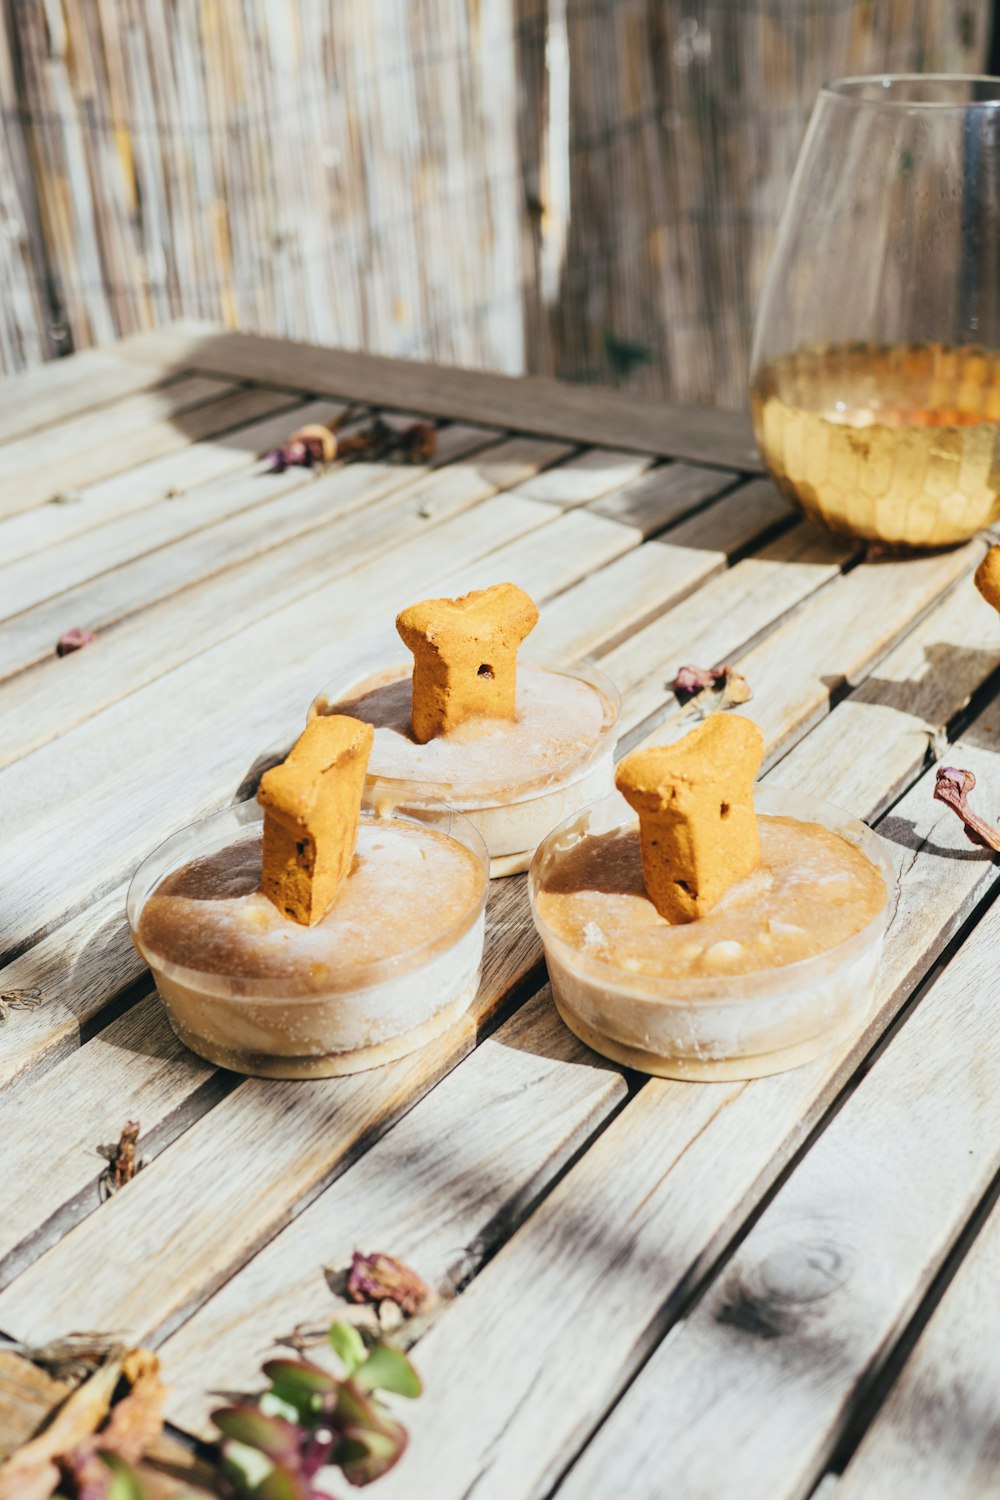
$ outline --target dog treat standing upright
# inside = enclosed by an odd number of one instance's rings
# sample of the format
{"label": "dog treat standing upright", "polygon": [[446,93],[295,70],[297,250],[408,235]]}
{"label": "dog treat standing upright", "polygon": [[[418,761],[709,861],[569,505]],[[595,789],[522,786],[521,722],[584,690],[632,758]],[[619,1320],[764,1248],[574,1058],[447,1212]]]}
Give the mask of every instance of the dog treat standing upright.
{"label": "dog treat standing upright", "polygon": [[262,874],[262,890],[283,915],[302,925],[314,925],[326,914],[351,866],[355,850],[365,776],[373,739],[372,726],[345,715],[319,716],[310,722],[283,763],[267,771],[261,780],[257,798],[264,811]]}
{"label": "dog treat standing upright", "polygon": [[425,743],[475,716],[513,720],[516,715],[516,652],[537,621],[538,609],[525,591],[507,582],[453,599],[426,600],[402,611],[396,621],[397,630],[414,657],[412,685],[412,732],[418,743]]}
{"label": "dog treat standing upright", "polygon": [[974,581],[981,594],[994,609],[1000,611],[1000,544],[990,547],[976,570]]}
{"label": "dog treat standing upright", "polygon": [[760,847],[753,801],[753,783],[763,757],[764,737],[756,724],[740,715],[715,714],[675,743],[634,752],[622,761],[615,776],[618,789],[639,815],[643,875],[647,894],[661,916],[673,924],[689,922],[708,913],[731,886],[750,874],[760,862]]}

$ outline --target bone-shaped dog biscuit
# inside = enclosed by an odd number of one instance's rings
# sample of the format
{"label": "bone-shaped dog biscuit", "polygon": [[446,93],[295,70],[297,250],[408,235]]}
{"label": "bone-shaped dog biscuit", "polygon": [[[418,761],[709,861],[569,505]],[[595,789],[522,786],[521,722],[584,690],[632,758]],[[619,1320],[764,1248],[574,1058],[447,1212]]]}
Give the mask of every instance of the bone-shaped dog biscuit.
{"label": "bone-shaped dog biscuit", "polygon": [[264,773],[256,797],[264,809],[262,890],[283,915],[302,925],[315,925],[327,912],[352,864],[355,851],[365,775],[373,740],[373,727],[346,715],[319,716],[310,722],[283,763]]}
{"label": "bone-shaped dog biscuit", "polygon": [[414,656],[411,723],[416,742],[424,743],[473,717],[515,719],[516,709],[516,668],[518,648],[537,622],[538,609],[525,591],[507,582],[457,598],[425,600],[402,611],[396,619],[397,631]]}
{"label": "bone-shaped dog biscuit", "polygon": [[976,570],[974,581],[981,594],[994,609],[1000,611],[1000,544],[990,547]]}
{"label": "bone-shaped dog biscuit", "polygon": [[636,751],[620,762],[615,784],[639,816],[643,875],[647,894],[661,916],[673,923],[687,923],[708,913],[731,885],[749,875],[760,862],[760,847],[753,801],[753,782],[764,755],[764,738],[758,726],[746,717],[718,712],[673,744]]}

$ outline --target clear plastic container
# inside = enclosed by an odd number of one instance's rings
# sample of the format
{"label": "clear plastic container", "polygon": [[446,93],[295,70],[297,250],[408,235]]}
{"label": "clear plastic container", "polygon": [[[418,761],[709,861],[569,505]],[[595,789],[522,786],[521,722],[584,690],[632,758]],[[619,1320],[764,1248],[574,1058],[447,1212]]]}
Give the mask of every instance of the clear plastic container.
{"label": "clear plastic container", "polygon": [[482,839],[467,820],[446,809],[396,807],[376,813],[367,801],[361,816],[367,822],[386,816],[447,834],[475,857],[475,896],[460,918],[430,940],[382,960],[325,972],[322,980],[230,977],[187,967],[172,961],[169,952],[154,951],[139,935],[143,907],[162,881],[180,867],[244,839],[261,841],[263,812],[256,802],[243,802],[186,827],[161,844],[138,868],[128,892],[127,914],[135,946],[150,967],[174,1031],[185,1046],[215,1064],[243,1073],[277,1078],[316,1078],[349,1074],[395,1060],[427,1044],[450,1028],[467,1010],[478,990],[483,952],[489,862]]}
{"label": "clear plastic container", "polygon": [[580,951],[550,929],[538,913],[537,894],[564,853],[586,836],[638,825],[624,799],[616,794],[564,823],[542,842],[531,864],[528,883],[533,919],[543,943],[555,1004],[567,1026],[590,1048],[637,1071],[675,1079],[716,1081],[749,1079],[780,1072],[807,1062],[851,1035],[870,1012],[884,936],[895,909],[898,884],[888,844],[859,820],[815,797],[760,787],[754,796],[757,811],[820,824],[859,848],[883,876],[887,893],[884,905],[863,929],[831,949],[806,959],[750,974],[713,977],[663,977],[631,972]]}
{"label": "clear plastic container", "polygon": [[[369,767],[367,794],[377,806],[386,798],[391,805],[402,800],[416,807],[444,803],[460,811],[479,831],[489,851],[491,877],[502,876],[526,871],[539,842],[556,824],[612,791],[614,783],[614,757],[621,703],[617,687],[591,662],[573,663],[537,658],[524,662],[524,667],[539,668],[582,681],[597,691],[608,704],[608,719],[593,745],[566,757],[566,761],[546,775],[512,783],[510,778],[432,782],[425,776],[411,779],[379,774],[377,737]],[[385,671],[397,667],[404,673],[412,658],[387,661],[383,669],[345,677],[330,684],[312,703],[308,716],[337,711],[337,705],[350,703],[382,678]]]}

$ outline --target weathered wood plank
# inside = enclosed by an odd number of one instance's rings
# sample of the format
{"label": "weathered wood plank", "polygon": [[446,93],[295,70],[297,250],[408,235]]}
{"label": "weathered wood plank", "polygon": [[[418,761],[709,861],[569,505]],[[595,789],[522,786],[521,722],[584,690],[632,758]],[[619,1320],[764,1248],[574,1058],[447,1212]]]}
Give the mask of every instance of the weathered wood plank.
{"label": "weathered wood plank", "polygon": [[331,415],[331,402],[302,404],[298,398],[262,387],[251,387],[198,409],[208,429],[203,437],[186,448],[155,458],[76,492],[80,498],[71,504],[49,504],[0,520],[0,559],[5,574],[10,564],[53,547],[156,502],[175,498],[238,469],[250,466],[259,454],[284,439],[293,426]]}
{"label": "weathered wood plank", "polygon": [[[305,560],[314,560],[313,574],[303,565],[301,593],[332,547],[336,567],[341,562],[339,521],[355,516],[358,536],[375,538],[371,545],[361,541],[358,554],[364,557],[397,540],[388,510],[377,504],[414,487],[427,470],[421,466],[358,463],[315,478],[296,468],[277,473],[258,468],[252,475],[237,474],[168,504],[144,509],[66,546],[68,556],[52,559],[68,586],[7,622],[0,638],[0,675],[10,675],[50,656],[67,620],[101,630],[184,589],[250,561],[276,552],[278,568],[284,566],[294,590],[294,572],[301,549],[281,552],[282,547],[311,532],[314,542],[305,545]],[[47,553],[13,570],[19,575],[11,592],[16,607],[47,588],[45,569]],[[267,592],[257,610],[277,608],[281,591]],[[228,598],[217,597],[216,606],[233,623]],[[221,590],[233,581],[220,579]]]}
{"label": "weathered wood plank", "polygon": [[[512,1229],[547,1183],[626,1093],[619,1074],[602,1066],[562,1028],[544,991],[517,1013],[300,1216],[173,1337],[162,1354],[166,1378],[175,1391],[170,1418],[189,1428],[194,1421],[206,1432],[211,1390],[255,1388],[262,1351],[301,1321],[322,1324],[332,1306],[322,1267],[348,1260],[355,1247],[381,1248],[408,1261],[444,1299],[454,1295],[456,1288]],[[79,1074],[92,1044],[72,1060]],[[466,1122],[457,1138],[453,1128],[456,1118]]]}
{"label": "weathered wood plank", "polygon": [[[970,572],[982,554],[982,543],[976,539],[959,550],[896,562],[862,563],[815,596],[745,654],[733,649],[729,619],[722,609],[712,618],[699,617],[700,631],[690,658],[703,667],[729,658],[745,676],[755,696],[741,711],[758,722],[766,734],[771,761],[829,711],[831,695],[861,680],[902,635],[951,587]],[[659,644],[655,638],[664,622],[660,622],[631,638],[606,660],[610,674],[626,681],[626,718],[632,730],[629,743],[654,743],[662,735],[664,718],[676,718],[676,703],[666,686],[682,663],[678,652],[650,673],[648,664]],[[719,590],[726,580],[715,580],[706,587]],[[695,607],[704,601],[701,594],[688,603]]]}
{"label": "weathered wood plank", "polygon": [[525,486],[523,492],[529,498],[545,501],[564,509],[590,503],[630,483],[648,470],[653,461],[649,455],[624,453],[616,450],[588,447],[572,457],[557,470],[545,471]]}
{"label": "weathered wood plank", "polygon": [[836,1500],[982,1500],[997,1491],[1000,1481],[1000,1381],[996,1353],[1000,1340],[1000,1309],[995,1291],[1000,1280],[1000,1210],[994,1208],[952,1281],[836,1487]]}
{"label": "weathered wood plank", "polygon": [[122,471],[134,463],[187,445],[188,441],[187,413],[234,391],[233,383],[194,375],[64,422],[47,432],[43,443],[34,433],[12,441],[0,449],[0,516],[12,515],[51,499],[58,491],[76,489],[106,475]]}
{"label": "weathered wood plank", "polygon": [[[835,710],[796,745],[794,753],[775,765],[768,785],[785,785],[826,798],[830,785],[836,785],[839,804],[870,817],[879,816],[912,779],[916,768],[937,751],[945,728],[965,707],[1000,664],[1000,616],[971,588],[960,584],[922,619]],[[878,784],[882,800],[872,803],[873,749],[878,757]]]}
{"label": "weathered wood plank", "polygon": [[168,378],[171,372],[167,363],[157,372],[154,360],[145,368],[106,349],[89,349],[49,363],[37,369],[0,381],[0,444],[59,422],[64,422],[84,412],[136,393]]}
{"label": "weathered wood plank", "polygon": [[[669,529],[659,540],[649,540],[549,604],[532,638],[533,648],[545,652],[606,653],[629,633],[640,628],[725,568],[729,558],[756,544],[784,519],[786,509],[776,497],[763,494],[748,496],[740,489]],[[659,530],[650,511],[630,523]]]}
{"label": "weathered wood plank", "polygon": [[[931,801],[932,774],[921,779],[882,825],[883,833],[905,845],[901,903],[888,939],[873,1018],[862,1034],[839,1052],[788,1074],[750,1084],[690,1085],[649,1081],[419,1347],[428,1394],[409,1456],[406,1480],[418,1493],[437,1464],[436,1495],[484,1497],[547,1493],[575,1452],[615,1401],[716,1257],[977,900],[997,880],[990,859],[970,851],[954,819]],[[639,1446],[645,1464],[655,1443],[649,1490],[632,1488],[636,1475],[616,1478],[615,1492],[662,1495],[667,1472],[673,1494],[683,1479],[661,1442],[662,1409]],[[486,1393],[480,1381],[470,1387],[473,1352],[488,1343],[495,1377]],[[962,750],[962,762],[987,777],[1000,775],[1000,757],[994,751]],[[634,1423],[626,1440],[596,1439],[610,1465],[635,1443]],[[589,1472],[570,1493],[597,1494],[608,1482]],[[878,800],[878,743],[869,746],[873,802]],[[532,1328],[531,1341],[519,1340],[506,1311],[516,1297],[518,1329]],[[732,1473],[728,1490],[701,1489],[699,1494],[734,1493]],[[446,1480],[439,1462],[443,1444],[448,1455]]]}
{"label": "weathered wood plank", "polygon": [[132,942],[124,916],[127,885],[125,881],[91,904],[21,956],[0,968],[0,984],[11,991],[38,991],[39,1004],[34,1008],[13,1010],[0,1034],[0,1089],[13,1083],[44,1062],[51,1063],[81,1042],[81,1032],[114,996],[141,978],[147,971]]}
{"label": "weathered wood plank", "polygon": [[[565,1496],[598,1494],[611,1475],[636,1500],[682,1485],[703,1496],[730,1496],[736,1487],[747,1500],[781,1500],[806,1493],[819,1477],[850,1407],[921,1299],[954,1240],[1000,1167],[1000,1092],[995,1088],[1000,1046],[992,1015],[996,944],[1000,935],[1000,907],[991,907],[797,1168],[698,1307],[653,1356],[561,1491]],[[925,903],[921,920],[933,921],[936,911]],[[964,765],[964,749],[952,754]]]}
{"label": "weathered wood plank", "polygon": [[[63,601],[70,614],[80,611],[87,616],[86,596],[80,592],[80,586],[133,560],[233,516],[250,516],[261,503],[276,497],[283,501],[294,488],[311,495],[318,485],[323,488],[352,471],[340,470],[320,480],[302,469],[290,469],[282,474],[272,474],[266,466],[254,466],[252,473],[225,477],[214,485],[197,486],[185,493],[171,496],[169,503],[137,506],[94,529],[85,531],[60,542],[55,541],[33,556],[0,568],[0,619],[25,614],[47,599]],[[304,409],[307,420],[329,413],[329,404],[315,403]],[[266,536],[271,512],[263,511],[259,517],[262,539]],[[72,514],[75,506],[42,508],[50,514]],[[30,617],[9,628],[30,630]],[[200,444],[186,452],[201,455]],[[88,496],[85,490],[79,504],[86,506]],[[23,517],[30,519],[38,512],[26,512]]]}
{"label": "weathered wood plank", "polygon": [[62,1063],[15,1091],[4,1106],[4,1133],[10,1160],[18,1161],[18,1172],[7,1174],[0,1188],[0,1285],[11,1281],[21,1267],[102,1202],[99,1180],[107,1164],[98,1153],[99,1144],[116,1142],[127,1119],[137,1119],[142,1127],[137,1155],[148,1161],[181,1131],[194,1112],[203,1113],[227,1086],[223,1077],[212,1091],[201,1088],[217,1071],[176,1042],[156,994],[128,1011]]}
{"label": "weathered wood plank", "polygon": [[[679,519],[699,503],[717,496],[734,485],[738,476],[724,471],[700,468],[682,462],[658,467],[594,504],[601,513],[630,524],[645,525],[648,511],[660,516],[667,505],[674,520]],[[742,493],[747,503],[763,501],[765,496],[777,494],[769,481],[756,481],[744,487]],[[782,501],[783,512],[790,520],[792,513]]]}
{"label": "weathered wood plank", "polygon": [[[357,560],[414,541],[566,452],[559,446],[514,438],[433,475],[380,465],[357,466],[353,479],[335,486],[335,493],[351,501],[346,518],[323,521],[323,503],[334,477],[313,482],[297,502],[307,517],[319,510],[319,522],[311,535],[251,554],[244,564],[230,567],[222,579],[185,580],[185,567],[192,550],[196,567],[202,555],[197,538],[172,565],[183,589],[183,610],[172,595],[150,604],[147,580],[150,570],[162,589],[167,571],[155,559],[105,582],[118,595],[118,607],[139,611],[131,618],[119,619],[97,648],[66,659],[40,661],[32,671],[0,685],[0,703],[6,716],[0,763],[5,764],[239,632],[253,622],[328,584],[338,573],[357,566]],[[516,534],[517,501],[511,502],[511,535]],[[529,512],[541,522],[553,517],[536,506]],[[259,537],[260,525],[249,526],[250,546]],[[295,523],[300,511],[281,518],[281,524]],[[158,651],[150,652],[149,641],[157,640]]]}
{"label": "weathered wood plank", "polygon": [[178,368],[195,368],[233,378],[255,379],[263,369],[274,383],[348,399],[402,406],[427,413],[613,448],[622,448],[755,473],[761,469],[747,419],[741,414],[644,402],[624,393],[564,384],[541,377],[519,378],[330,349],[253,335],[221,332],[210,325],[181,325],[124,341],[117,349],[122,357],[154,361],[175,360]]}

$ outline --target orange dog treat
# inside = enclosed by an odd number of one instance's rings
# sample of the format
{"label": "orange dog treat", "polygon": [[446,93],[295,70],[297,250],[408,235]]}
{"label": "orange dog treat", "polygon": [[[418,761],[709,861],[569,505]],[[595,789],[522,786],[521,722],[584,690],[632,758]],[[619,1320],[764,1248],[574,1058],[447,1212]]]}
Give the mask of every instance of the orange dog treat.
{"label": "orange dog treat", "polygon": [[342,714],[312,719],[282,764],[271,769],[262,777],[256,799],[264,809],[262,872],[262,890],[283,915],[303,925],[315,925],[330,907],[354,859],[365,774],[373,740],[373,726]]}
{"label": "orange dog treat", "polygon": [[421,745],[474,717],[515,719],[517,651],[538,620],[538,609],[526,593],[513,584],[503,583],[453,599],[426,600],[402,611],[396,621],[397,630],[414,657],[412,684],[412,734]]}
{"label": "orange dog treat", "polygon": [[764,741],[758,725],[740,715],[716,713],[674,744],[636,751],[620,762],[615,784],[639,816],[643,876],[647,894],[661,916],[671,923],[687,923],[708,913],[732,885],[749,875],[760,862],[760,847],[753,801],[753,783],[763,757]]}
{"label": "orange dog treat", "polygon": [[994,609],[1000,611],[1000,545],[994,545],[987,552],[976,571],[974,581],[981,594]]}

